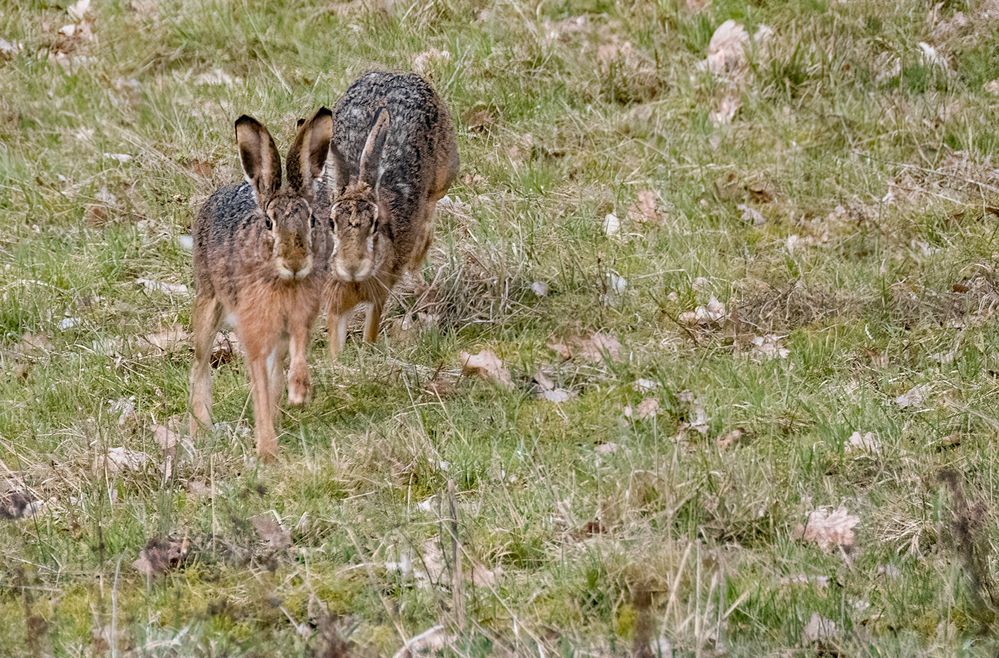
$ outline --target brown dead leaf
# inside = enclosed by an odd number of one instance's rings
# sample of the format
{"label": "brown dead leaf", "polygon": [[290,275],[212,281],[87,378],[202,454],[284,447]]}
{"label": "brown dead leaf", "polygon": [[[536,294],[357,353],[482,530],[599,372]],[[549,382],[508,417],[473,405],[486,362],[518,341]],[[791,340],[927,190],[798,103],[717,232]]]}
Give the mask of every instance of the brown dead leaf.
{"label": "brown dead leaf", "polygon": [[510,389],[514,387],[510,374],[503,363],[495,353],[490,350],[483,350],[475,355],[465,352],[461,352],[462,369],[465,376],[476,376],[503,388]]}
{"label": "brown dead leaf", "polygon": [[651,397],[647,397],[640,402],[634,409],[629,405],[625,407],[624,414],[627,417],[639,420],[644,420],[656,417],[660,408],[660,404],[657,398]]}
{"label": "brown dead leaf", "polygon": [[190,554],[190,543],[186,534],[182,539],[173,535],[151,539],[140,553],[138,559],[134,561],[132,566],[141,573],[151,578],[181,567]]}
{"label": "brown dead leaf", "polygon": [[134,342],[137,350],[141,352],[157,351],[164,352],[169,352],[189,347],[190,338],[190,334],[178,326],[174,326],[160,331],[136,337]]}
{"label": "brown dead leaf", "polygon": [[502,575],[503,570],[501,566],[496,566],[492,571],[479,562],[475,562],[470,573],[470,579],[473,585],[477,587],[492,587],[496,584],[498,577]]}
{"label": "brown dead leaf", "polygon": [[233,334],[226,332],[220,332],[216,337],[212,347],[210,358],[210,364],[212,368],[218,368],[225,364],[229,363],[242,351],[237,337]]}
{"label": "brown dead leaf", "polygon": [[187,164],[192,173],[199,177],[206,179],[210,179],[214,174],[215,169],[212,163],[205,160],[197,159],[193,159]]}
{"label": "brown dead leaf", "polygon": [[746,435],[745,430],[737,427],[727,432],[717,439],[717,445],[720,450],[726,450],[735,446],[742,442]]}
{"label": "brown dead leaf", "polygon": [[275,511],[271,510],[251,517],[250,521],[261,540],[267,543],[270,549],[277,551],[283,550],[291,546],[291,539],[290,532],[285,529]]}
{"label": "brown dead leaf", "polygon": [[606,359],[619,362],[622,358],[622,346],[615,336],[604,332],[596,332],[587,337],[575,336],[563,342],[552,341],[548,346],[566,360],[580,359],[596,363],[602,362]]}
{"label": "brown dead leaf", "polygon": [[842,506],[834,510],[827,507],[819,508],[810,513],[805,523],[796,527],[793,534],[795,538],[814,543],[821,549],[828,552],[837,549],[849,551],[854,547],[855,538],[854,529],[859,523],[860,519],[850,513]]}
{"label": "brown dead leaf", "polygon": [[463,121],[468,130],[474,132],[487,132],[495,124],[496,120],[495,115],[488,107],[478,106],[472,108],[463,115]]}
{"label": "brown dead leaf", "polygon": [[652,190],[640,190],[636,196],[636,200],[628,210],[628,218],[633,221],[639,223],[659,223],[660,218],[657,206],[657,194]]}

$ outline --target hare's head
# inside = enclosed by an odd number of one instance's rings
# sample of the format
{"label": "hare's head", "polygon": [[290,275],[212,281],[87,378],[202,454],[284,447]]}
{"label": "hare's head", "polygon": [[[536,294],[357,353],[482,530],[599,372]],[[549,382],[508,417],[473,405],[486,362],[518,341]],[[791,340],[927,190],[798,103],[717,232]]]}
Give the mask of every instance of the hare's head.
{"label": "hare's head", "polygon": [[322,175],[332,137],[333,123],[331,111],[323,106],[309,121],[300,122],[296,136],[286,158],[286,179],[282,185],[281,163],[275,143],[265,127],[254,119],[245,115],[240,117],[235,124],[236,134],[243,170],[263,214],[264,226],[272,244],[272,257],[277,276],[284,280],[304,279],[313,269],[313,230],[316,220],[312,207],[315,197],[316,184]]}
{"label": "hare's head", "polygon": [[391,120],[388,111],[383,108],[376,113],[360,158],[357,176],[350,176],[344,160],[335,147],[330,148],[334,160],[336,184],[336,197],[331,209],[331,220],[333,232],[333,248],[330,259],[330,269],[334,278],[343,281],[364,281],[376,273],[389,252],[385,242],[391,241],[383,221],[389,211],[379,198],[379,162]]}

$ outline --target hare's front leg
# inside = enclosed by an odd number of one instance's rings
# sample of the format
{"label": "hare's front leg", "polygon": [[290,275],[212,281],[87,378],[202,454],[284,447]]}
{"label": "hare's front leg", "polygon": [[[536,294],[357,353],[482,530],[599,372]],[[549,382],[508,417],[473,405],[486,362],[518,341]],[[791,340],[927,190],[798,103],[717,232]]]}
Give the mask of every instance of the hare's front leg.
{"label": "hare's front leg", "polygon": [[214,295],[204,293],[197,296],[194,307],[192,320],[193,328],[194,358],[189,381],[190,433],[194,437],[200,428],[211,428],[212,423],[211,418],[212,401],[211,386],[211,367],[210,360],[213,343],[221,322],[223,306]]}
{"label": "hare's front leg", "polygon": [[273,461],[277,452],[277,441],[274,423],[274,412],[275,404],[272,398],[269,374],[268,357],[270,350],[264,352],[257,350],[251,351],[247,349],[247,358],[255,420],[256,451],[259,458],[265,462]]}
{"label": "hare's front leg", "polygon": [[351,313],[350,309],[335,308],[332,304],[328,310],[327,317],[328,339],[328,344],[331,360],[336,361],[340,352],[342,351],[345,345],[349,320]]}
{"label": "hare's front leg", "polygon": [[288,400],[291,405],[299,406],[304,404],[309,400],[311,391],[311,382],[307,362],[307,349],[311,322],[304,322],[293,325],[290,329],[290,362],[288,388]]}
{"label": "hare's front leg", "polygon": [[382,312],[385,302],[384,298],[381,297],[371,302],[367,309],[365,319],[365,340],[370,343],[376,342],[379,331]]}

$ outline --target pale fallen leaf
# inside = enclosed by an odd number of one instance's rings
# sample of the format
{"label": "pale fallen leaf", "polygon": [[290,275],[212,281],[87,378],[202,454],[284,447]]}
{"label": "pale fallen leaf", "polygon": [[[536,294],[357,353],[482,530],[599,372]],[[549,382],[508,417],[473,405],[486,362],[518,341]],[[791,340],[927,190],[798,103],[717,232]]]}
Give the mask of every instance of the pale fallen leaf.
{"label": "pale fallen leaf", "polygon": [[742,221],[755,226],[759,226],[766,223],[766,218],[757,210],[745,204],[738,204],[737,208],[741,213],[741,217]]}
{"label": "pale fallen leaf", "polygon": [[514,385],[509,372],[503,363],[495,353],[490,350],[483,350],[474,355],[466,352],[460,352],[463,374],[476,376],[507,389],[512,389]]}
{"label": "pale fallen leaf", "polygon": [[601,455],[608,455],[616,452],[621,448],[618,444],[611,442],[607,442],[596,445],[595,450],[596,454]]}
{"label": "pale fallen leaf", "polygon": [[131,160],[132,158],[131,154],[117,153],[106,152],[102,155],[107,159],[113,160],[120,163],[125,163]]}
{"label": "pale fallen leaf", "polygon": [[109,410],[111,414],[118,416],[118,426],[123,427],[137,422],[138,418],[135,407],[135,396],[109,401]]}
{"label": "pale fallen leaf", "polygon": [[603,227],[604,233],[609,237],[613,237],[618,235],[621,227],[619,218],[614,213],[609,213],[604,217]]}
{"label": "pale fallen leaf", "polygon": [[282,550],[291,546],[291,541],[290,532],[285,529],[275,511],[271,510],[251,517],[250,521],[261,540],[267,543],[272,550]]}
{"label": "pale fallen leaf", "polygon": [[66,331],[79,325],[81,321],[80,318],[74,317],[66,317],[59,322],[57,326],[60,330]]}
{"label": "pale fallen leaf", "polygon": [[241,81],[240,78],[232,76],[219,68],[215,68],[210,71],[197,75],[194,80],[195,84],[206,86],[223,86],[230,87]]}
{"label": "pale fallen leaf", "polygon": [[531,285],[531,289],[534,294],[538,297],[544,297],[548,295],[549,291],[549,287],[545,282],[541,281],[534,281]]}
{"label": "pale fallen leaf", "polygon": [[166,573],[181,566],[190,554],[190,543],[186,535],[182,538],[178,538],[172,535],[164,538],[154,538],[149,541],[144,549],[140,550],[139,558],[131,565],[138,571],[148,577],[152,577]]}
{"label": "pale fallen leaf", "polygon": [[754,337],[751,341],[753,348],[752,355],[759,360],[786,359],[789,354],[789,350],[780,343],[782,337],[771,334],[765,334],[767,335]]}
{"label": "pale fallen leaf", "polygon": [[930,386],[927,384],[922,384],[914,387],[905,393],[895,398],[896,405],[901,408],[921,407],[930,391]]}
{"label": "pale fallen leaf", "polygon": [[67,7],[67,12],[74,20],[79,21],[83,20],[90,7],[90,0],[79,0]]}
{"label": "pale fallen leaf", "polygon": [[184,234],[177,237],[177,244],[182,250],[190,252],[193,251],[193,236]]}
{"label": "pale fallen leaf", "polygon": [[106,467],[109,474],[119,474],[128,471],[142,471],[152,459],[146,452],[130,450],[124,447],[114,447],[107,450],[106,454],[98,455],[94,462],[94,470],[99,471]]}
{"label": "pale fallen leaf", "polygon": [[556,386],[555,382],[542,371],[538,371],[533,378],[538,390],[539,397],[543,399],[557,404],[565,402],[576,396],[574,392]]}
{"label": "pale fallen leaf", "polygon": [[932,46],[924,42],[919,42],[917,45],[921,52],[922,57],[925,63],[947,70],[948,66],[947,60]]}
{"label": "pale fallen leaf", "polygon": [[995,96],[999,96],[999,79],[994,79],[984,85],[984,91]]}
{"label": "pale fallen leaf", "polygon": [[614,272],[609,272],[607,277],[608,279],[608,286],[610,291],[616,294],[621,294],[628,288],[628,281],[623,277]]}
{"label": "pale fallen leaf", "polygon": [[814,542],[821,550],[830,551],[839,548],[848,551],[853,548],[855,539],[853,529],[859,524],[860,518],[851,514],[842,506],[833,510],[827,507],[819,508],[809,514],[805,524],[797,526],[794,531],[794,537],[807,542]]}
{"label": "pale fallen leaf", "polygon": [[658,388],[658,383],[652,380],[646,379],[638,379],[633,384],[632,388],[637,392],[643,393],[650,392]]}
{"label": "pale fallen leaf", "polygon": [[730,124],[735,115],[740,108],[742,103],[741,98],[733,95],[726,95],[721,100],[717,109],[709,112],[709,118],[713,125],[720,127],[721,126]]}
{"label": "pale fallen leaf", "polygon": [[678,319],[681,323],[691,325],[707,325],[719,323],[725,319],[727,314],[725,306],[712,295],[706,305],[696,307],[694,311],[685,312],[680,314]]}
{"label": "pale fallen leaf", "polygon": [[441,62],[445,63],[451,60],[451,53],[447,50],[441,50],[432,48],[415,56],[412,63],[413,71],[421,75],[427,75],[432,69],[432,67]]}
{"label": "pale fallen leaf", "polygon": [[750,43],[750,37],[744,26],[734,20],[730,19],[720,25],[713,34],[709,43],[707,57],[703,65],[712,73],[716,75],[726,75],[739,72],[746,66],[746,49]]}
{"label": "pale fallen leaf", "polygon": [[157,292],[170,295],[190,295],[190,290],[186,285],[182,284],[168,283],[146,278],[138,278],[135,283],[142,286],[149,292]]}
{"label": "pale fallen leaf", "polygon": [[803,629],[802,634],[802,643],[808,645],[815,644],[819,644],[833,640],[837,636],[838,632],[836,624],[831,620],[821,616],[817,613],[813,613],[809,621]]}
{"label": "pale fallen leaf", "polygon": [[406,641],[402,648],[394,654],[392,658],[413,658],[418,655],[433,655],[444,650],[452,644],[454,638],[446,632],[443,625],[435,625]]}
{"label": "pale fallen leaf", "polygon": [[23,45],[19,42],[13,42],[0,38],[0,58],[7,58],[14,57],[22,51]]}
{"label": "pale fallen leaf", "polygon": [[872,454],[881,452],[881,444],[876,434],[872,432],[868,432],[862,433],[855,430],[848,439],[845,446],[846,452],[864,452]]}

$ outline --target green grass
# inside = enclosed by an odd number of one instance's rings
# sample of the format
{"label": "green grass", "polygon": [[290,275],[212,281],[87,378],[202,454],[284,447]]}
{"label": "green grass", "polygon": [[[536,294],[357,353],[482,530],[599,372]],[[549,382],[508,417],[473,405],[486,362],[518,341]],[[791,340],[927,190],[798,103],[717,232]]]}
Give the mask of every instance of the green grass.
{"label": "green grass", "polygon": [[[135,2],[95,0],[86,18],[94,39],[58,36],[67,2],[32,2],[0,11],[0,37],[24,48],[0,59],[0,459],[4,509],[22,492],[46,502],[36,515],[0,520],[0,643],[6,655],[333,656],[334,637],[350,641],[352,655],[391,655],[410,637],[438,623],[446,630],[448,655],[812,655],[995,655],[999,529],[996,395],[999,98],[985,87],[999,76],[999,5],[977,0],[944,3],[934,15],[923,2],[711,2],[697,11],[684,2],[390,3]],[[153,427],[184,421],[190,351],[184,342],[158,351],[139,338],[190,320],[191,297],[144,290],[136,278],[192,286],[190,254],[178,246],[199,204],[216,186],[239,178],[231,121],[245,111],[266,122],[286,145],[296,119],[334,101],[356,75],[371,68],[407,69],[431,47],[451,53],[426,69],[456,117],[463,171],[449,194],[467,205],[441,209],[422,298],[402,289],[376,346],[352,339],[338,364],[329,363],[320,326],[310,360],[317,390],[309,407],[282,411],[280,461],[266,468],[254,461],[248,386],[238,358],[214,371],[217,433],[179,451],[169,478]],[[715,29],[729,18],[774,30],[769,44],[757,45],[739,82],[721,81],[699,67]],[[853,551],[823,550],[795,533],[816,508],[841,506],[859,518]],[[598,330],[618,338],[621,360],[564,362],[548,344]],[[511,391],[460,375],[459,352],[496,351],[513,373]],[[131,566],[149,540],[169,536],[185,542],[186,560],[149,579]],[[448,488],[452,482],[464,575],[480,562],[494,579],[454,577]],[[250,520],[273,509],[289,532],[291,547],[270,548]],[[530,380],[540,368],[575,396],[560,406],[538,398]],[[112,473],[101,456],[116,446],[148,454],[146,467]],[[685,326],[681,317],[714,296],[726,305],[719,325]],[[640,224],[628,211],[643,189],[656,193],[660,222]],[[786,359],[754,359],[753,337],[779,335]],[[709,116],[726,95],[742,103],[730,124],[716,127]],[[802,635],[814,613],[835,623],[835,631],[816,643]],[[881,448],[872,455],[847,448],[852,432],[873,432]],[[924,403],[904,409],[894,399],[920,384],[929,386]],[[625,417],[646,396],[659,400],[655,419]],[[948,67],[924,60],[917,43],[933,45]],[[759,227],[741,221],[742,203],[767,218]],[[113,402],[131,398],[136,414],[121,421]],[[603,234],[608,212],[621,218],[620,235]],[[215,69],[234,79],[230,85],[202,82]],[[738,427],[745,435],[732,447],[717,442]],[[431,326],[404,323],[414,313],[431,314]],[[623,291],[608,291],[610,274],[628,280]],[[651,393],[635,390],[639,378],[659,384]],[[704,407],[704,433],[688,427]]]}

